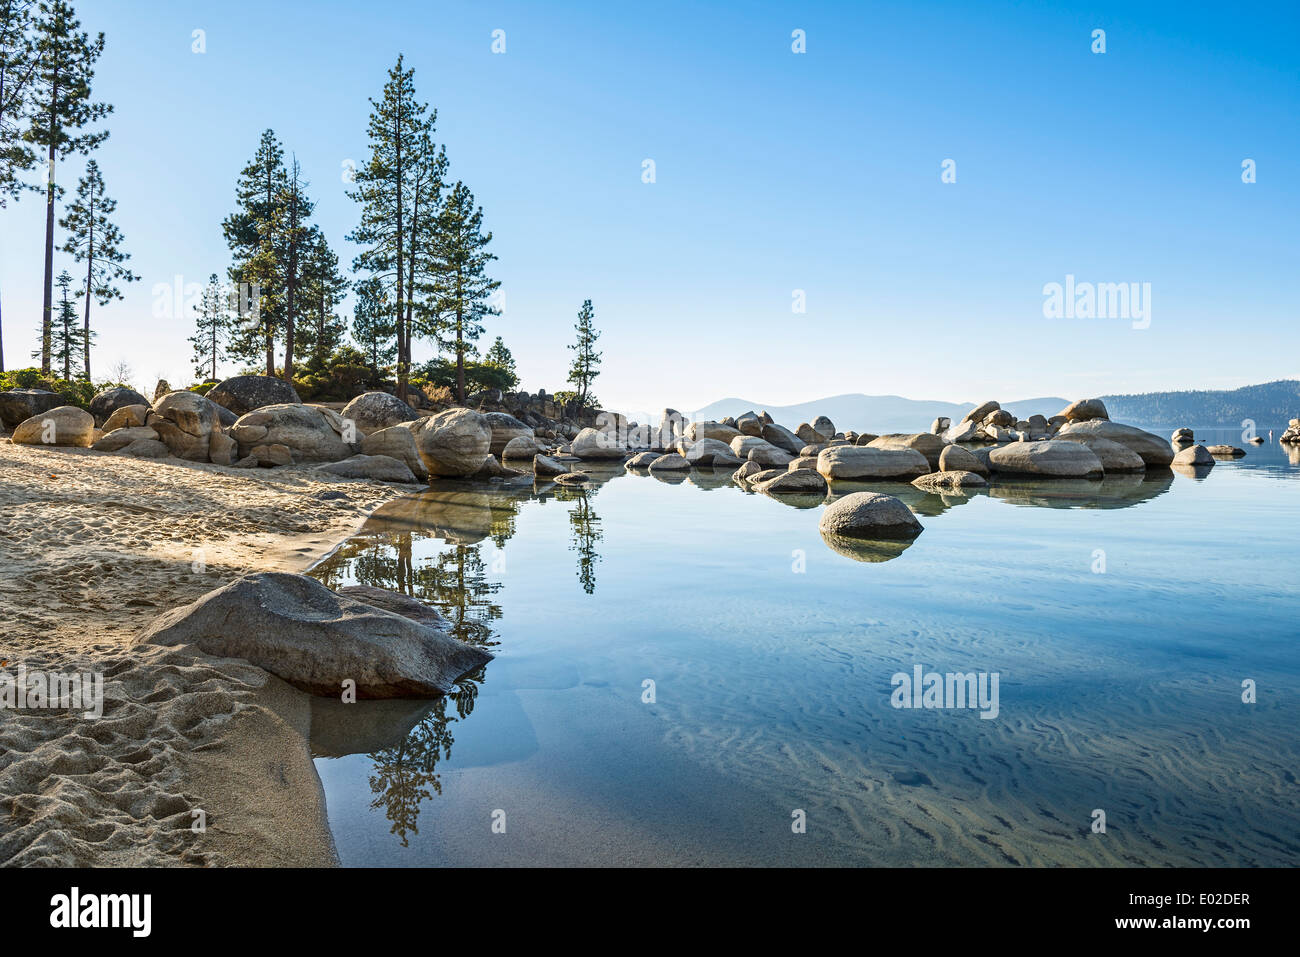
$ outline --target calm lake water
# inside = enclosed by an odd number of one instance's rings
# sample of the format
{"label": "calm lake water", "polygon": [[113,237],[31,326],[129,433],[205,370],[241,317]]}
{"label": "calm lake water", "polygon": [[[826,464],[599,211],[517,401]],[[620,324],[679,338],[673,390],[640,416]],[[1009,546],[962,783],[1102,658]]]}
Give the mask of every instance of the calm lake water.
{"label": "calm lake water", "polygon": [[[389,504],[314,573],[331,586],[362,582],[402,591],[438,606],[462,638],[489,647],[497,657],[449,698],[433,702],[314,703],[312,744],[344,865],[670,864],[1003,865],[1293,865],[1300,862],[1300,695],[1300,454],[1269,443],[1198,476],[1173,472],[1092,482],[999,482],[976,495],[928,495],[906,486],[838,484],[832,494],[869,488],[901,496],[926,526],[914,543],[836,552],[817,533],[823,503],[746,494],[722,471],[655,477],[602,468],[592,489],[450,483]],[[997,710],[894,707],[894,675],[921,672],[998,674]],[[1241,445],[1240,432],[1196,430],[1199,437]],[[1254,682],[1256,702],[1243,703],[1243,681]]]}

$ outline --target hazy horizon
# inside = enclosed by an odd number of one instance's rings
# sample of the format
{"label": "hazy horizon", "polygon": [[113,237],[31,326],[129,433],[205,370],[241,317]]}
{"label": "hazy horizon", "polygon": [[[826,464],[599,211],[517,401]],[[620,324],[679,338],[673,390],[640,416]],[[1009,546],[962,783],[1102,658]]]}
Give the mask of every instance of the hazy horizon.
{"label": "hazy horizon", "polygon": [[[1297,306],[1290,282],[1300,250],[1296,61],[1293,6],[1268,7],[1248,19],[1171,4],[1088,13],[1002,3],[977,10],[954,4],[755,4],[743,19],[722,10],[666,3],[647,13],[581,3],[562,15],[523,4],[438,8],[422,4],[213,4],[183,9],[157,2],[82,2],[75,4],[85,30],[107,33],[93,93],[115,106],[98,159],[139,281],[127,287],[125,300],[94,310],[96,378],[126,359],[139,385],[190,383],[190,317],[154,318],[155,285],[201,282],[230,263],[219,223],[234,209],[235,179],[268,126],[303,165],[322,230],[346,266],[357,249],[343,239],[359,218],[340,171],[367,156],[366,117],[399,52],[414,69],[417,95],[438,110],[438,140],[447,144],[452,179],[464,179],[482,204],[505,294],[505,315],[485,324],[515,352],[523,389],[564,389],[573,323],[582,300],[593,299],[605,362],[593,391],[609,408],[694,410],[729,395],[785,406],[850,392],[949,401],[1231,388],[1297,376]],[[0,212],[0,271],[6,367],[27,367],[40,315],[43,205],[31,194]],[[1077,282],[1149,284],[1147,326],[1124,319],[1045,318],[1045,285]],[[72,192],[85,159],[62,161],[58,180]],[[1093,30],[1106,30],[1106,53],[1091,52]],[[805,31],[807,53],[792,53],[792,31]],[[505,30],[506,53],[492,53],[493,30]],[[655,160],[656,182],[642,183],[643,159]],[[1258,182],[1242,182],[1244,160],[1254,160]],[[947,159],[955,160],[956,183],[940,181]],[[791,312],[800,289],[807,312]],[[206,52],[191,52],[200,29]],[[434,353],[418,342],[417,362]]]}

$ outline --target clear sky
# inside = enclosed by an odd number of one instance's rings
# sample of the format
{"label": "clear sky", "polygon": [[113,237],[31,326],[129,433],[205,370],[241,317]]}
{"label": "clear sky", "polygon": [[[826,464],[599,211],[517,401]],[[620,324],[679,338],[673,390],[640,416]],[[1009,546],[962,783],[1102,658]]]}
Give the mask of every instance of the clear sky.
{"label": "clear sky", "polygon": [[[690,410],[731,394],[778,405],[855,391],[954,401],[1220,387],[1300,376],[1300,122],[1300,13],[1295,3],[1210,8],[1186,3],[542,3],[79,0],[82,24],[108,36],[94,91],[116,107],[98,157],[140,282],[97,315],[99,372],[127,359],[141,385],[190,383],[190,319],[152,317],[154,284],[199,281],[229,265],[219,223],[233,208],[235,178],[268,126],[304,166],[320,224],[346,264],[356,250],[342,238],[358,220],[341,174],[345,161],[365,159],[368,106],[400,52],[415,69],[417,92],[435,108],[454,177],[464,179],[483,205],[505,294],[505,314],[488,325],[514,350],[525,389],[564,389],[574,319],[583,298],[594,300],[605,364],[594,390],[609,407]],[[27,364],[40,316],[42,209],[32,197],[0,213],[0,268],[6,365]],[[1045,318],[1043,286],[1072,274],[1078,281],[1151,283],[1150,327],[1119,319]],[[59,174],[71,186],[84,161],[76,157]],[[1256,161],[1257,183],[1242,183],[1242,160]],[[806,31],[806,54],[791,52],[793,30]],[[941,183],[943,160],[956,161],[956,183]],[[192,53],[193,30],[205,30],[206,53]],[[1105,30],[1106,53],[1092,53],[1094,29]],[[495,29],[505,30],[506,53],[491,52]],[[794,289],[805,290],[806,313],[792,312]],[[643,159],[655,161],[656,182],[642,182]]]}

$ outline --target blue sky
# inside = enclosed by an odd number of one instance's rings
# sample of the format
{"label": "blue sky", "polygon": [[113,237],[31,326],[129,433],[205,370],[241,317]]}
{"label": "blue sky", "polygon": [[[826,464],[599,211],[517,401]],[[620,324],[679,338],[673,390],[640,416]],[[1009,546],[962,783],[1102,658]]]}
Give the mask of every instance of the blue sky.
{"label": "blue sky", "polygon": [[[1300,16],[1294,3],[1233,11],[1182,4],[757,3],[183,2],[83,0],[75,5],[86,27],[108,34],[95,92],[116,107],[98,157],[140,282],[97,315],[99,372],[125,358],[140,384],[190,382],[190,317],[153,318],[154,284],[201,281],[229,264],[219,222],[232,210],[235,178],[268,126],[304,166],[321,226],[346,263],[356,250],[343,239],[358,217],[341,175],[345,160],[364,161],[368,107],[400,51],[415,69],[418,94],[436,108],[453,175],[466,181],[484,208],[505,293],[505,314],[488,326],[514,350],[525,388],[564,389],[573,323],[582,299],[593,299],[605,361],[594,391],[609,405],[634,411],[698,407],[727,395],[782,405],[850,391],[955,401],[1221,387],[1299,376],[1300,201]],[[30,197],[0,213],[0,269],[6,365],[26,364],[40,316],[42,210]],[[1045,319],[1044,283],[1082,281],[1151,283],[1151,326],[1139,330],[1123,319]],[[71,186],[85,161],[74,157],[59,174]],[[1256,160],[1258,182],[1241,182],[1243,159]],[[1091,53],[1092,30],[1106,30],[1106,53]],[[957,183],[940,182],[943,160],[956,161]],[[806,31],[807,53],[791,52],[792,30]],[[506,31],[506,54],[491,53],[494,29]],[[193,29],[205,30],[206,53],[191,52]],[[808,311],[792,313],[793,290],[805,290]],[[656,183],[641,182],[645,158],[656,162]]]}

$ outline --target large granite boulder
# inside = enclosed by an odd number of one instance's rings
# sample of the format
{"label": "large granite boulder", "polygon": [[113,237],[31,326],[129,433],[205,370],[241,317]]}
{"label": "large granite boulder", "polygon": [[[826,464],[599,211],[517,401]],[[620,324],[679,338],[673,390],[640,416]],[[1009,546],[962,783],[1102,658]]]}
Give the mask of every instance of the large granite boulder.
{"label": "large granite boulder", "polygon": [[571,443],[571,454],[582,460],[623,459],[627,451],[619,440],[616,432],[612,430],[600,430],[588,427],[581,430]]}
{"label": "large granite boulder", "polygon": [[88,448],[94,439],[95,425],[93,416],[87,411],[71,406],[59,406],[36,414],[17,424],[10,439],[15,444],[60,446]]}
{"label": "large granite boulder", "polygon": [[763,426],[762,438],[773,445],[793,456],[798,456],[807,443],[788,429],[775,423],[768,423]]}
{"label": "large granite boulder", "polygon": [[867,447],[887,449],[913,449],[925,456],[931,470],[938,470],[940,455],[948,444],[939,436],[932,433],[914,433],[910,434],[891,434],[881,435],[869,442]]}
{"label": "large granite boulder", "polygon": [[946,471],[967,471],[976,473],[984,477],[988,477],[988,467],[969,450],[957,445],[946,445],[942,450],[939,456],[937,470],[941,472]]}
{"label": "large granite boulder", "polygon": [[377,481],[410,484],[416,483],[417,479],[408,466],[397,459],[384,455],[371,455],[360,454],[338,461],[317,466],[312,470],[317,473],[345,478],[368,479]]}
{"label": "large granite boulder", "polygon": [[145,426],[120,428],[106,433],[91,445],[92,450],[106,452],[114,452],[119,451],[134,442],[140,440],[159,441],[159,434],[152,428]]}
{"label": "large granite boulder", "polygon": [[375,431],[361,438],[360,447],[362,453],[371,456],[386,456],[400,461],[412,472],[415,477],[422,480],[428,478],[428,470],[418,450],[413,429],[401,425],[397,425]]}
{"label": "large granite boulder", "polygon": [[834,501],[825,508],[819,523],[819,531],[825,536],[868,539],[911,539],[924,529],[909,508],[898,498],[883,493],[867,492],[855,492]]}
{"label": "large granite boulder", "polygon": [[711,420],[690,422],[685,428],[684,433],[685,438],[693,442],[701,439],[708,438],[728,443],[741,434],[739,429]]}
{"label": "large granite boulder", "polygon": [[813,468],[788,469],[768,479],[756,479],[751,481],[751,487],[756,491],[775,495],[786,494],[826,494],[828,487],[826,479]]}
{"label": "large granite boulder", "polygon": [[282,379],[259,375],[241,375],[224,380],[207,393],[207,397],[214,403],[227,409],[238,417],[267,406],[289,404],[299,404],[301,401],[292,384]]}
{"label": "large granite boulder", "polygon": [[1066,422],[1059,430],[1054,441],[1067,436],[1094,436],[1111,440],[1127,447],[1138,454],[1143,460],[1147,468],[1167,468],[1171,464],[1174,453],[1170,443],[1161,437],[1137,428],[1120,424],[1104,419]]}
{"label": "large granite boulder", "polygon": [[1076,422],[1096,420],[1108,420],[1109,416],[1102,400],[1098,399],[1085,399],[1073,402],[1058,414],[1070,422]]}
{"label": "large granite boulder", "polygon": [[1103,472],[1101,460],[1083,442],[1042,441],[1015,442],[989,450],[988,457],[990,468],[999,474],[1058,478],[1102,478]]}
{"label": "large granite boulder", "polygon": [[253,449],[260,446],[282,445],[291,450],[294,462],[337,462],[356,454],[356,444],[346,440],[356,433],[338,413],[321,406],[288,403],[266,406],[241,416],[228,432],[238,444],[241,457],[249,456]]}
{"label": "large granite boulder", "polygon": [[140,427],[144,426],[151,408],[148,403],[123,406],[115,410],[103,424],[102,429],[105,434],[123,428]]}
{"label": "large granite boulder", "polygon": [[431,477],[465,477],[473,475],[481,469],[490,452],[492,433],[486,417],[477,411],[461,408],[453,408],[410,424],[418,451]]}
{"label": "large granite boulder", "polygon": [[502,461],[510,459],[530,459],[539,454],[545,454],[547,449],[536,440],[530,433],[529,435],[517,435],[506,443],[500,454]]}
{"label": "large granite boulder", "polygon": [[185,391],[174,391],[164,395],[155,401],[151,413],[147,416],[146,425],[157,433],[159,440],[163,442],[174,456],[192,461],[209,461],[211,431],[221,428],[214,404],[196,393]]}
{"label": "large granite boulder", "polygon": [[45,390],[29,389],[17,389],[0,392],[0,421],[5,429],[14,429],[21,423],[33,416],[62,406],[65,400],[59,394]]}
{"label": "large granite boulder", "polygon": [[1107,473],[1132,472],[1140,472],[1145,470],[1145,464],[1141,456],[1126,446],[1112,440],[1095,435],[1066,433],[1057,436],[1054,441],[1078,442],[1086,445],[1101,460],[1103,469]]}
{"label": "large granite boulder", "polygon": [[825,477],[832,480],[872,479],[909,481],[932,470],[924,454],[912,448],[885,448],[843,445],[827,447],[818,454],[817,470]]}
{"label": "large granite boulder", "polygon": [[144,396],[132,389],[118,386],[104,390],[95,395],[89,405],[89,411],[93,415],[97,425],[104,426],[111,415],[120,408],[149,403]]}
{"label": "large granite boulder", "polygon": [[691,445],[684,454],[685,459],[693,466],[710,467],[734,467],[740,464],[741,460],[733,451],[729,445],[719,440],[706,438],[697,441]]}
{"label": "large granite boulder", "polygon": [[1196,444],[1181,450],[1174,455],[1171,464],[1177,466],[1212,466],[1216,464],[1214,458],[1206,447]]}
{"label": "large granite boulder", "polygon": [[385,392],[376,391],[365,393],[352,399],[343,409],[341,413],[342,417],[353,422],[357,431],[365,435],[403,423],[417,420],[420,416],[410,405],[395,396]]}
{"label": "large granite boulder", "polygon": [[308,693],[336,697],[343,693],[345,681],[353,681],[358,698],[431,697],[451,691],[457,679],[492,659],[487,652],[459,641],[435,620],[418,621],[352,597],[334,593],[307,576],[279,573],[260,573],[240,578],[160,617],[137,638],[137,644],[190,645],[212,656],[245,659]]}
{"label": "large granite boulder", "polygon": [[971,422],[978,424],[984,421],[987,417],[1001,408],[1000,403],[994,400],[991,400],[977,406],[965,415],[961,421],[962,423]]}
{"label": "large granite boulder", "polygon": [[524,437],[532,439],[535,430],[513,416],[503,412],[489,412],[484,414],[491,432],[491,440],[490,453],[496,456],[501,456],[505,448],[513,439]]}

